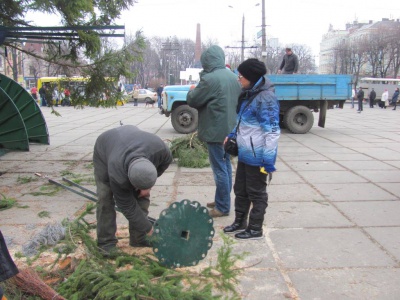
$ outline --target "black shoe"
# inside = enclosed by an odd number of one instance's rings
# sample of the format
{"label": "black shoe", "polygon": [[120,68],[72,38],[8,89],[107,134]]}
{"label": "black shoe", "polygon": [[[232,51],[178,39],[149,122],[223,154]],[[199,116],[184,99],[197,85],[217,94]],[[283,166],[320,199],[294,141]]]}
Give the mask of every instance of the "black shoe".
{"label": "black shoe", "polygon": [[245,212],[235,211],[235,219],[233,223],[231,225],[224,227],[223,232],[227,234],[231,234],[238,233],[243,231],[247,228],[247,224],[248,212],[244,213]]}
{"label": "black shoe", "polygon": [[242,232],[246,229],[247,225],[246,223],[242,224],[234,222],[232,225],[226,226],[223,230],[224,233],[228,234],[232,234]]}
{"label": "black shoe", "polygon": [[247,229],[239,233],[235,234],[235,238],[237,239],[244,240],[255,240],[262,239],[263,237],[263,233],[262,229],[260,230],[254,230],[247,228]]}

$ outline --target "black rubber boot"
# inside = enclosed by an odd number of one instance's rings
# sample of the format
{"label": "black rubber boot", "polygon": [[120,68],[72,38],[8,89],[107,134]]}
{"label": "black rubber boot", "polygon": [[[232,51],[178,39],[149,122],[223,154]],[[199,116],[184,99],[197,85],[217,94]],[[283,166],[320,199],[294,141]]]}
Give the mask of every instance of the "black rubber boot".
{"label": "black rubber boot", "polygon": [[247,228],[243,231],[234,235],[236,239],[245,240],[253,240],[262,239],[263,237],[263,233],[262,224],[255,224],[251,222]]}
{"label": "black rubber boot", "polygon": [[246,213],[235,211],[235,219],[233,223],[231,225],[227,226],[223,229],[224,233],[228,234],[232,234],[241,232],[245,230],[247,226],[247,213]]}

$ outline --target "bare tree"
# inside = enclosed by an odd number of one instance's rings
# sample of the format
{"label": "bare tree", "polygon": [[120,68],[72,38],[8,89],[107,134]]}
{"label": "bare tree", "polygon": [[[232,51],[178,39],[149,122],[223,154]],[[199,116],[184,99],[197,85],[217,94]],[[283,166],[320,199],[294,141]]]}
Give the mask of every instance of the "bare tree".
{"label": "bare tree", "polygon": [[358,83],[358,81],[360,74],[364,75],[362,72],[362,67],[366,64],[367,60],[365,55],[368,42],[365,37],[359,37],[359,38],[352,40],[350,44],[350,50],[351,72],[354,76],[354,87],[356,87]]}
{"label": "bare tree", "polygon": [[397,78],[399,74],[400,64],[400,38],[399,40],[400,34],[400,25],[396,23],[396,27],[389,30],[387,34],[390,47],[389,53],[390,60],[390,64],[392,68],[393,72],[393,78]]}

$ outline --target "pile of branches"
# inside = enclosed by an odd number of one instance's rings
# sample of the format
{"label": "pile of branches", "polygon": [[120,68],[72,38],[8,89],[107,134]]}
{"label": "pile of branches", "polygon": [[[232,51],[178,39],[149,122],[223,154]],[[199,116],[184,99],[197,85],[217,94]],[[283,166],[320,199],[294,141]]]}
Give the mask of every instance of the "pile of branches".
{"label": "pile of branches", "polygon": [[206,144],[198,139],[197,132],[193,133],[186,136],[174,139],[171,144],[170,149],[173,155],[173,157],[177,159],[178,166],[192,168],[202,168],[210,166],[208,156],[208,152]]}
{"label": "pile of branches", "polygon": [[[46,291],[53,294],[54,299],[67,299],[71,300],[90,299],[112,300],[145,299],[149,300],[154,299],[221,299],[223,294],[226,299],[240,299],[239,294],[236,290],[237,278],[244,269],[236,267],[237,262],[243,258],[244,254],[233,254],[233,239],[221,234],[224,243],[217,251],[218,255],[215,263],[201,270],[197,268],[171,269],[160,264],[153,255],[132,255],[119,250],[111,256],[106,258],[101,254],[91,233],[94,224],[85,221],[84,216],[93,213],[95,205],[89,203],[87,209],[76,220],[66,223],[66,236],[52,249],[58,256],[49,268],[43,265],[36,271],[44,278],[59,278]],[[63,269],[56,270],[57,262],[64,261],[73,256],[78,246],[80,251],[84,251],[85,255],[76,261],[74,268],[67,271]],[[38,295],[37,291],[42,284],[37,277],[30,285],[30,289],[23,290],[24,294]],[[15,287],[6,289],[10,297],[10,291],[15,291]],[[27,296],[19,299],[38,299]]]}

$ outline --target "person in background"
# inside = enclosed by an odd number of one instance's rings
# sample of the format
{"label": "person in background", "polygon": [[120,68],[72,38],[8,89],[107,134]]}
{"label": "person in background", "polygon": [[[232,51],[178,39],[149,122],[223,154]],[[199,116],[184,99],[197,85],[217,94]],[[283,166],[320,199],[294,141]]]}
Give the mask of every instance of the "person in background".
{"label": "person in background", "polygon": [[374,106],[374,102],[376,98],[376,91],[375,93],[374,88],[372,88],[372,89],[369,96],[369,100],[370,108],[373,108]]}
{"label": "person in background", "polygon": [[56,107],[58,107],[59,97],[59,95],[57,87],[55,87],[52,94],[52,97]]}
{"label": "person in background", "polygon": [[242,89],[238,102],[236,110],[238,114],[237,119],[237,127],[228,136],[224,142],[230,137],[237,135],[238,155],[238,160],[234,186],[235,200],[235,218],[233,223],[223,229],[224,233],[235,234],[235,238],[243,240],[254,239],[261,239],[263,235],[263,225],[264,217],[268,204],[267,181],[272,179],[272,173],[276,171],[275,164],[277,155],[278,141],[280,136],[279,119],[279,102],[274,92],[274,86],[265,75],[266,69],[264,63],[252,57],[240,64],[238,68],[238,76]]}
{"label": "person in background", "polygon": [[70,96],[70,92],[67,86],[64,90],[64,101],[62,102],[62,106],[69,106],[71,105]]}
{"label": "person in background", "polygon": [[231,200],[230,195],[232,187],[232,167],[229,154],[225,153],[223,142],[226,136],[235,127],[236,113],[235,109],[240,91],[240,87],[235,74],[227,69],[225,65],[225,53],[221,47],[214,45],[204,51],[200,58],[203,70],[200,74],[200,81],[197,86],[193,85],[187,96],[187,102],[189,106],[198,109],[198,136],[200,140],[207,143],[209,158],[214,177],[216,188],[215,194],[213,202],[207,203],[207,207],[211,208],[210,212],[210,216],[214,218],[219,217],[228,216],[230,212]]}
{"label": "person in background", "polygon": [[137,86],[135,86],[133,92],[132,97],[134,100],[134,106],[138,106],[139,90]]}
{"label": "person in background", "polygon": [[152,224],[147,218],[150,201],[150,192],[158,177],[162,175],[172,161],[172,155],[168,146],[156,135],[141,130],[137,127],[132,125],[124,125],[104,132],[97,138],[94,148],[93,161],[98,200],[96,213],[97,223],[97,242],[104,255],[112,254],[118,241],[116,237],[117,226],[115,205],[116,205],[129,222],[130,246],[135,247],[151,247],[145,236],[152,235]]}
{"label": "person in background", "polygon": [[392,97],[392,100],[391,101],[394,106],[393,110],[396,110],[397,103],[399,95],[399,88],[396,88],[396,89]]}
{"label": "person in background", "polygon": [[389,97],[389,93],[387,89],[384,89],[386,90],[382,93],[381,98],[381,106],[382,104],[381,108],[387,109],[385,108],[389,105],[388,101]]}
{"label": "person in background", "polygon": [[162,104],[162,96],[163,88],[164,88],[163,84],[159,84],[161,85],[157,88],[158,104],[158,108],[160,109]]}
{"label": "person in background", "polygon": [[278,71],[279,74],[295,74],[298,72],[299,64],[297,55],[293,53],[291,48],[286,48],[285,50],[285,54],[282,61]]}
{"label": "person in background", "polygon": [[356,89],[354,89],[356,88],[352,89],[351,102],[351,108],[354,109],[354,103],[356,96]]}
{"label": "person in background", "polygon": [[43,107],[47,106],[46,95],[46,88],[44,85],[39,89],[39,93],[41,102],[41,106]]}
{"label": "person in background", "polygon": [[37,100],[37,94],[38,90],[37,90],[36,86],[35,86],[31,88],[31,94],[33,98],[33,100],[34,98],[36,102]]}
{"label": "person in background", "polygon": [[357,93],[358,104],[358,108],[357,112],[360,113],[361,113],[362,110],[363,112],[363,104],[364,96],[364,92],[362,88],[363,87],[359,87],[359,89]]}

